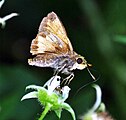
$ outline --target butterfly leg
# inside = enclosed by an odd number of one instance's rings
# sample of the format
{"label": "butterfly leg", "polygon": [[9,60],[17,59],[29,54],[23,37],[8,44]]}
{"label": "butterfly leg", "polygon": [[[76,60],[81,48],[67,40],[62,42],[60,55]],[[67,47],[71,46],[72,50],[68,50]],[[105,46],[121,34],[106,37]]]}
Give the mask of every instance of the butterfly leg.
{"label": "butterfly leg", "polygon": [[65,63],[62,67],[55,70],[54,71],[54,75],[53,73],[54,76],[58,75],[59,71],[60,72],[65,68],[66,64]]}
{"label": "butterfly leg", "polygon": [[55,69],[53,75],[54,76],[58,75],[59,72],[58,69]]}
{"label": "butterfly leg", "polygon": [[74,73],[71,73],[69,76],[64,79],[63,80],[61,83],[61,85],[65,86],[70,84],[71,81],[74,77]]}

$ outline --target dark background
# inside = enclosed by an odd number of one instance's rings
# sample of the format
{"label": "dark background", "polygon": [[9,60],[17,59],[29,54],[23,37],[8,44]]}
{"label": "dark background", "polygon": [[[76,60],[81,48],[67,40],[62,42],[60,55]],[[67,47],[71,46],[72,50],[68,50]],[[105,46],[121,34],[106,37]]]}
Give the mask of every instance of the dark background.
{"label": "dark background", "polygon": [[[32,99],[21,102],[20,100],[23,95],[26,94],[25,89],[26,86],[31,84],[42,85],[52,76],[53,70],[51,69],[28,66],[27,59],[31,57],[29,50],[31,42],[36,36],[41,19],[45,16],[50,12],[53,11],[59,16],[65,27],[69,37],[72,43],[74,50],[84,56],[89,63],[93,64],[92,72],[97,78],[100,74],[100,79],[96,82],[102,87],[102,100],[105,104],[107,109],[112,116],[118,120],[122,120],[126,119],[126,50],[126,5],[126,0],[59,0],[6,0],[5,3],[0,10],[0,18],[10,13],[15,12],[19,13],[21,15],[8,20],[5,29],[0,29],[0,120],[32,120],[38,118],[43,109],[41,107],[37,100]],[[89,110],[93,105],[95,101],[95,90],[90,86],[85,87],[76,94],[76,91],[81,87],[87,83],[93,81],[86,69],[82,71],[75,71],[75,77],[69,86],[71,87],[70,96],[66,102],[70,104],[73,109],[74,109],[77,116],[78,117]],[[69,113],[65,109],[62,113],[61,120],[68,120],[72,119]],[[59,120],[54,113],[55,112],[51,112],[46,116],[45,120]]]}

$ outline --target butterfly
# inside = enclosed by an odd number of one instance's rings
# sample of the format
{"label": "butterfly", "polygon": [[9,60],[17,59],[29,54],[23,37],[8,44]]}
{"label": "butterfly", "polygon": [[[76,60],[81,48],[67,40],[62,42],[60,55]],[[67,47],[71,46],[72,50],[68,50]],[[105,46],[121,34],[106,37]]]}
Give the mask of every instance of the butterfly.
{"label": "butterfly", "polygon": [[28,59],[29,66],[30,65],[41,67],[50,67],[54,69],[54,74],[62,73],[69,76],[64,79],[64,80],[69,82],[73,79],[74,75],[73,70],[77,69],[81,70],[88,67],[92,65],[88,64],[84,57],[78,54],[74,51],[71,43],[68,37],[67,38],[67,34],[63,25],[56,14],[53,12],[52,12],[47,15],[48,16],[43,18],[41,23],[40,24],[39,28],[38,33],[35,39],[33,39],[31,45],[30,49],[30,53],[33,53],[31,54],[36,56],[35,57],[31,59]]}

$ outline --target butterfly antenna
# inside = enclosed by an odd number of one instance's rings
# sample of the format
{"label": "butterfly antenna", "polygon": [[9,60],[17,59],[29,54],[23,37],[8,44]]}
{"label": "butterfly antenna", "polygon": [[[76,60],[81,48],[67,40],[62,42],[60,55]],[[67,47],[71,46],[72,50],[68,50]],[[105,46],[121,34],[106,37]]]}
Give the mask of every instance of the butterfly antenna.
{"label": "butterfly antenna", "polygon": [[92,78],[92,79],[96,80],[96,79],[91,72],[87,66],[87,69],[89,73]]}
{"label": "butterfly antenna", "polygon": [[93,81],[87,83],[79,88],[76,92],[73,97],[75,97],[79,92],[81,90],[87,86],[91,84],[96,82],[97,80]]}
{"label": "butterfly antenna", "polygon": [[88,67],[87,68],[87,69],[89,73],[94,80],[94,81],[89,82],[79,88],[74,95],[74,98],[77,94],[78,92],[79,94],[79,91],[86,87],[87,86],[88,86],[93,83],[95,83],[98,79],[99,81],[100,75],[99,75],[96,79],[90,71]]}

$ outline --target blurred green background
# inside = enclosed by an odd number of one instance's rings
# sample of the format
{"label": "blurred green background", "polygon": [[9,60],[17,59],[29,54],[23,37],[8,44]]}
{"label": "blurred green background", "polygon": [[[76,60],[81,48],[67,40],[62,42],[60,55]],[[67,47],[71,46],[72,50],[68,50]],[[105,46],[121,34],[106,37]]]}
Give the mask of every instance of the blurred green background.
{"label": "blurred green background", "polygon": [[[8,20],[5,29],[0,29],[0,120],[32,120],[37,119],[42,111],[41,107],[37,101],[33,99],[21,102],[20,100],[23,95],[26,94],[25,89],[26,86],[31,84],[42,85],[52,76],[53,70],[51,69],[28,66],[27,59],[31,57],[29,50],[31,42],[36,36],[38,28],[42,18],[48,14],[49,12],[54,11],[59,16],[65,27],[69,37],[73,45],[75,51],[79,53],[84,56],[89,63],[93,64],[92,73],[97,77],[100,73],[100,77],[97,83],[101,86],[103,95],[102,100],[105,104],[107,109],[112,116],[118,120],[126,120],[126,35],[126,0],[103,0],[105,1],[97,0],[6,0],[5,3],[0,10],[0,18],[12,12],[16,12],[21,15]],[[78,117],[89,110],[95,102],[95,90],[90,86],[85,87],[76,94],[77,90],[88,82],[93,81],[86,69],[82,71],[75,71],[75,77],[69,86],[71,87],[70,96],[67,101],[72,107],[75,111],[77,116]],[[62,114],[61,120],[72,120],[71,116],[68,112],[64,110]],[[46,116],[45,120],[59,120],[56,116],[52,111]]]}

